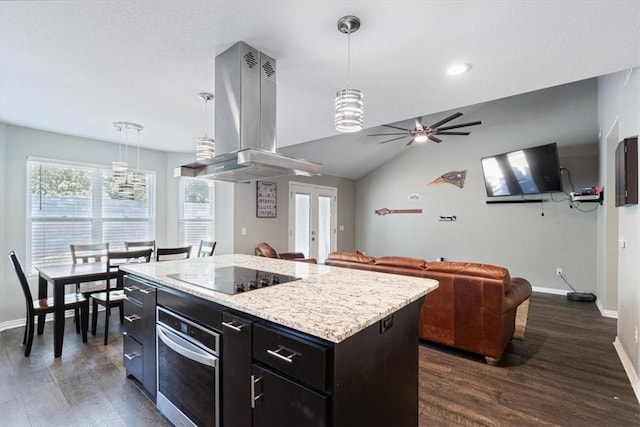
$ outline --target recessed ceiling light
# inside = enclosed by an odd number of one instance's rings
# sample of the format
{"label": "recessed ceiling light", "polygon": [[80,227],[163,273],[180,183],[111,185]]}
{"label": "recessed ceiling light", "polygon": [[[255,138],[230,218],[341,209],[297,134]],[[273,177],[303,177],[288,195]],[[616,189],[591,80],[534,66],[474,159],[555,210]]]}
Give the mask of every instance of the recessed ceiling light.
{"label": "recessed ceiling light", "polygon": [[446,69],[446,74],[449,75],[459,75],[464,73],[468,71],[471,67],[471,65],[467,63],[458,63],[460,64],[455,64],[451,66]]}

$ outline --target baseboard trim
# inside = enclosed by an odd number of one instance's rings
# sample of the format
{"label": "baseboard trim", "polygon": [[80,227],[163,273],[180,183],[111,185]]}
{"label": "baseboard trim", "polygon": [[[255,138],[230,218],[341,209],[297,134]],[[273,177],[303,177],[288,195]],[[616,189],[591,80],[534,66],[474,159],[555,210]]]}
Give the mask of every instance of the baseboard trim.
{"label": "baseboard trim", "polygon": [[599,299],[596,300],[596,305],[600,312],[603,317],[605,317],[617,319],[618,318],[617,313],[617,311],[604,309],[601,304]]}
{"label": "baseboard trim", "polygon": [[560,289],[552,288],[541,287],[533,286],[532,288],[533,292],[537,292],[550,294],[559,295],[566,295],[569,291],[564,290]]}
{"label": "baseboard trim", "polygon": [[639,403],[640,403],[640,380],[637,373],[636,373],[632,363],[620,342],[618,337],[616,336],[613,345],[617,352],[620,360],[631,384],[632,388]]}

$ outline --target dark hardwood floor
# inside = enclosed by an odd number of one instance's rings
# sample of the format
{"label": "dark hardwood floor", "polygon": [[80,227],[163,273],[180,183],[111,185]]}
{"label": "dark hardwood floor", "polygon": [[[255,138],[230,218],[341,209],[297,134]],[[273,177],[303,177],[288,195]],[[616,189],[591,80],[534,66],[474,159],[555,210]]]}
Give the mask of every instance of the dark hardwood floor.
{"label": "dark hardwood floor", "polygon": [[640,407],[612,343],[616,335],[616,319],[602,318],[594,303],[569,301],[563,296],[535,293],[532,299],[524,341],[512,340],[499,366],[495,367],[484,364],[481,357],[427,344],[420,346],[419,372],[420,426],[534,426],[549,425],[572,426],[640,426]]}
{"label": "dark hardwood floor", "polygon": [[[513,340],[498,368],[486,365],[482,357],[428,344],[420,345],[419,387],[420,403],[420,426],[530,426],[550,425],[573,426],[640,426],[640,408],[612,344],[616,333],[616,320],[601,317],[594,303],[569,302],[562,296],[535,294],[530,308],[525,341]],[[44,335],[35,337],[31,357],[23,357],[22,337],[23,327],[0,332],[0,426],[164,426],[170,424],[157,411],[153,402],[139,390],[133,381],[126,379],[122,362],[122,341],[118,316],[112,316],[109,346],[102,346],[102,335],[90,336],[87,345],[76,335],[72,319],[67,321],[63,357],[53,359],[52,325],[48,322]]]}

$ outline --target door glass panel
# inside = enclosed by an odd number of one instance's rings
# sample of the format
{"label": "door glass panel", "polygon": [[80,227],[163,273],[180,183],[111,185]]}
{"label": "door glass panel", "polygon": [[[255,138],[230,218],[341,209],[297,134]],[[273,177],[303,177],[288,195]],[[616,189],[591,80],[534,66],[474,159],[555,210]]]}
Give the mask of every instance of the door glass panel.
{"label": "door glass panel", "polygon": [[317,261],[322,264],[331,250],[331,223],[332,225],[331,216],[331,196],[319,196],[318,201],[318,257]]}
{"label": "door glass panel", "polygon": [[310,243],[309,239],[310,235],[310,194],[295,193],[295,243],[294,251],[304,253],[307,257],[310,253]]}

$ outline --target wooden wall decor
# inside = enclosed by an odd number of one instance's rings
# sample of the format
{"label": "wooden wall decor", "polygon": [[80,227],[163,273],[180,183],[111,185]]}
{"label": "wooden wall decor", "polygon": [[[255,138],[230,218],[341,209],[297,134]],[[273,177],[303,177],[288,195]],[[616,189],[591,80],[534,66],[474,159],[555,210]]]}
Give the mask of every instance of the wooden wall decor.
{"label": "wooden wall decor", "polygon": [[389,214],[401,214],[418,213],[422,213],[422,209],[393,209],[384,208],[376,210],[375,209],[375,214],[383,216]]}
{"label": "wooden wall decor", "polygon": [[256,216],[259,218],[275,218],[277,214],[277,187],[275,182],[265,182],[257,181],[256,196],[257,205],[256,210]]}
{"label": "wooden wall decor", "polygon": [[428,185],[437,184],[447,183],[452,184],[462,189],[464,185],[464,183],[466,176],[466,170],[462,171],[454,171],[448,172],[428,183]]}

